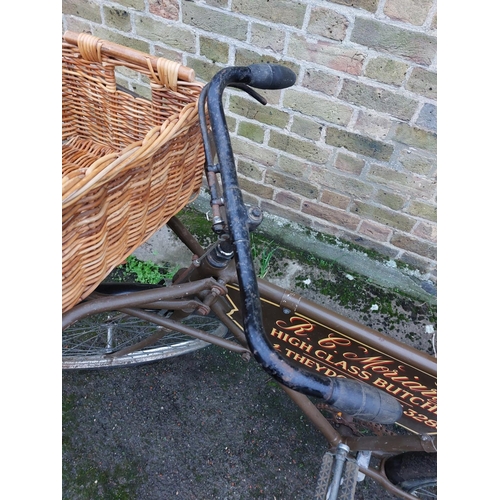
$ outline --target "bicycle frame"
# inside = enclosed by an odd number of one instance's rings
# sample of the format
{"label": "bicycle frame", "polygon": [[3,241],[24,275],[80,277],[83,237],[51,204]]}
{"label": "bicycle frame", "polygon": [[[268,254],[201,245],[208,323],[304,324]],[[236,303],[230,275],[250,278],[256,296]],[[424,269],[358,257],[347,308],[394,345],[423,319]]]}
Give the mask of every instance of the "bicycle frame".
{"label": "bicycle frame", "polygon": [[[333,447],[343,442],[353,451],[372,451],[382,457],[410,451],[422,451],[433,453],[437,451],[437,389],[437,362],[435,358],[331,311],[293,292],[272,284],[263,279],[258,279],[258,287],[265,320],[265,331],[277,350],[285,350],[287,358],[293,363],[304,365],[313,370],[325,368],[330,376],[361,377],[375,385],[400,396],[400,401],[405,409],[399,424],[414,434],[401,436],[353,437],[342,437],[308,397],[283,385],[283,389]],[[244,341],[239,292],[237,285],[228,285],[227,300],[216,302],[211,308],[239,341]],[[386,478],[382,466],[379,471],[373,468],[360,466],[359,471],[380,483],[390,492],[402,498],[415,498],[395,486]],[[168,225],[196,256],[203,250],[174,217]],[[230,266],[219,273],[223,281],[236,283],[237,278],[234,269]],[[337,361],[332,364],[333,355],[329,354],[334,348]],[[363,356],[355,354],[356,348]]]}
{"label": "bicycle frame", "polygon": [[[323,307],[293,292],[272,284],[263,279],[258,279],[260,299],[264,312],[266,333],[276,349],[283,352],[291,364],[299,364],[307,369],[326,372],[327,376],[356,377],[399,395],[405,410],[399,425],[412,434],[392,436],[342,436],[309,397],[281,384],[282,388],[313,424],[324,436],[332,448],[344,442],[352,452],[370,451],[380,458],[409,451],[437,452],[437,429],[434,418],[437,411],[436,394],[436,359]],[[114,295],[112,291],[113,285],[106,285],[111,291],[109,295],[99,296],[99,289],[90,300],[80,304],[64,315],[63,323],[67,325],[89,314],[101,311],[117,310],[187,334],[242,355],[247,360],[252,357],[245,338],[240,307],[240,298],[234,261],[230,261],[226,267],[215,270],[206,259],[207,254],[185,227],[174,217],[169,223],[169,227],[194,254],[194,264],[179,275],[174,285]],[[237,341],[220,338],[193,329],[170,319],[161,318],[145,309],[199,310],[207,312],[207,306],[227,326]],[[389,491],[403,498],[414,498],[388,481],[382,470],[361,466],[360,471],[380,483]],[[122,285],[117,283],[116,289],[121,291]]]}
{"label": "bicycle frame", "polygon": [[[403,344],[383,334],[335,313],[291,291],[285,290],[262,279],[257,279],[258,286],[266,334],[275,349],[283,353],[292,365],[299,365],[331,377],[347,377],[361,379],[396,396],[405,409],[399,424],[416,434],[433,435],[437,434],[437,381],[437,361],[432,356]],[[210,272],[228,285],[227,301],[224,308],[220,302],[211,307],[237,339],[244,342],[244,331],[239,288],[233,284],[238,282],[234,266],[229,266],[219,271],[212,268]],[[168,225],[179,238],[196,256],[204,251],[190,236],[177,219],[173,218]],[[428,439],[424,438],[423,450],[429,451]],[[197,263],[195,269],[204,268]]]}

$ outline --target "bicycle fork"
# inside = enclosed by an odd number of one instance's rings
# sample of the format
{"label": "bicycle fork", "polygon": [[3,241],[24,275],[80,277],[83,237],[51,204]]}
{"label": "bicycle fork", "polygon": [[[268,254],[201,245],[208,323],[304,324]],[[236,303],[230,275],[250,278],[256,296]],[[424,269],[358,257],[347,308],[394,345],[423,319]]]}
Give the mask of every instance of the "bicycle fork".
{"label": "bicycle fork", "polygon": [[344,464],[346,460],[349,448],[346,444],[340,443],[337,448],[335,456],[335,467],[333,477],[327,495],[327,500],[337,500],[338,494],[343,472]]}

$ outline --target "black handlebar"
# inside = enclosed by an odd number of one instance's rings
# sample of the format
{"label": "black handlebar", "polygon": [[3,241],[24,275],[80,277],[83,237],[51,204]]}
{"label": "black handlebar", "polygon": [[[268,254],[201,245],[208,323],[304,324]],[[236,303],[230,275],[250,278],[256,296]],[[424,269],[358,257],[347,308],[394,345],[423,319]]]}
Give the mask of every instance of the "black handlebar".
{"label": "black handlebar", "polygon": [[[254,64],[246,67],[230,67],[219,71],[205,88],[200,99],[200,120],[204,120],[204,107],[206,99],[213,136],[218,159],[229,233],[235,250],[235,258],[241,296],[243,322],[248,345],[255,358],[268,373],[284,385],[298,392],[321,399],[350,415],[374,422],[390,424],[402,417],[402,407],[394,397],[378,389],[358,381],[342,378],[331,378],[293,367],[275,350],[267,338],[264,331],[257,280],[252,259],[248,216],[239,187],[229,133],[227,127],[222,102],[222,93],[227,86],[235,85],[245,90],[245,84],[262,89],[283,89],[295,84],[295,74],[289,69],[283,66],[272,64]],[[207,138],[205,123],[201,122],[207,158],[212,158],[211,147]]]}
{"label": "black handlebar", "polygon": [[294,72],[288,68],[277,64],[253,64],[247,67],[250,71],[250,81],[246,82],[250,86],[261,89],[266,89],[270,90],[287,88],[294,85],[296,80],[296,76]]}

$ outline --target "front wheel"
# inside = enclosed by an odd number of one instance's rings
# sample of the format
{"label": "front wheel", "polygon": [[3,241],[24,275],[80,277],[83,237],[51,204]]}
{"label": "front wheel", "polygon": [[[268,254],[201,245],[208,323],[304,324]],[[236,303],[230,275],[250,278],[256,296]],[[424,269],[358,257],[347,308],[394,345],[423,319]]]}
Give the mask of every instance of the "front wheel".
{"label": "front wheel", "polygon": [[437,499],[437,453],[413,452],[408,452],[389,458],[385,463],[385,471],[386,475],[391,482],[417,498],[428,500],[433,499]]}
{"label": "front wheel", "polygon": [[[62,332],[62,369],[95,369],[111,367],[121,367],[138,365],[188,353],[209,345],[208,343],[175,331],[166,329],[153,323],[116,311],[111,311],[88,316],[71,325]],[[193,314],[180,321],[186,325],[220,337],[227,335],[227,329],[214,315],[204,316]],[[137,348],[132,352],[117,356],[116,352],[125,350],[133,345]],[[156,313],[167,318],[170,314],[166,311],[159,311]],[[140,343],[147,344],[152,338],[156,339],[154,343],[141,346]]]}

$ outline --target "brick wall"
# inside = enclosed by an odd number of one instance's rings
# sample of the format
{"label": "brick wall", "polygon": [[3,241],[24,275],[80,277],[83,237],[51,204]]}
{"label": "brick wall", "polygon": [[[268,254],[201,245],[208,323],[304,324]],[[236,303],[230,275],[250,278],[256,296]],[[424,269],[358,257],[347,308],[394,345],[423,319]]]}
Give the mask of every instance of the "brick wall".
{"label": "brick wall", "polygon": [[[260,62],[279,62],[293,69],[298,77],[295,87],[281,91],[263,92],[269,103],[264,107],[254,102],[243,92],[227,91],[225,105],[243,191],[247,201],[261,206],[264,210],[322,232],[351,241],[418,268],[426,278],[436,279],[436,105],[437,83],[436,56],[436,0],[196,0],[63,0],[63,30],[88,31],[100,37],[178,61],[195,69],[199,79],[206,81],[222,67]],[[140,82],[127,80],[129,87],[141,93],[147,92]]]}

